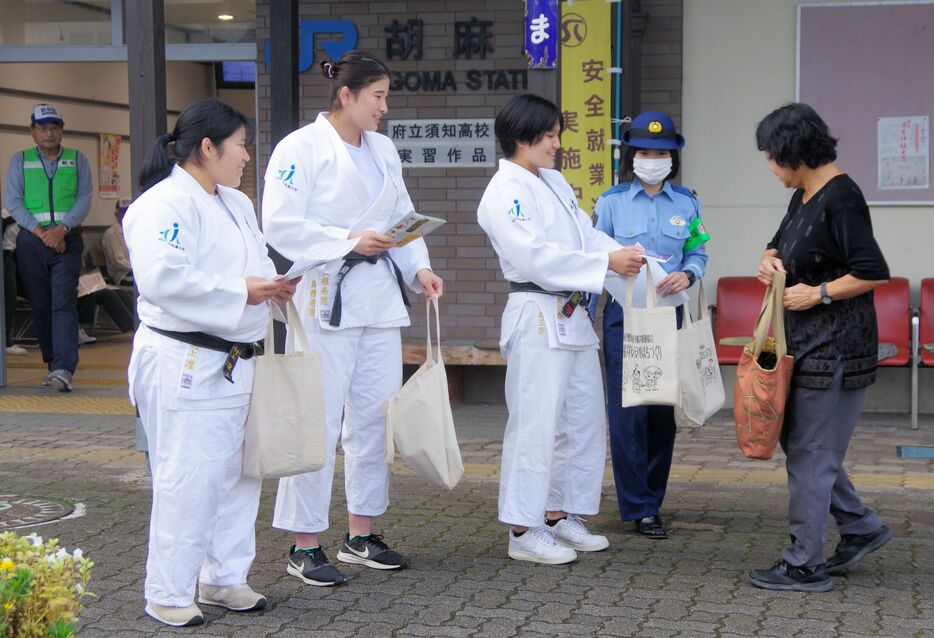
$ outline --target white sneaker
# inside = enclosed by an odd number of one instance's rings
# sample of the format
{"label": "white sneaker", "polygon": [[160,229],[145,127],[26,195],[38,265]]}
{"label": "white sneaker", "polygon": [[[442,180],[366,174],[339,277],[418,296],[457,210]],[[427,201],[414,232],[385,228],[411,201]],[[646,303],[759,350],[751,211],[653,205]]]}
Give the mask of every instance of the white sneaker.
{"label": "white sneaker", "polygon": [[545,564],[562,564],[571,562],[577,559],[577,553],[572,549],[558,544],[549,529],[544,526],[529,529],[523,534],[517,537],[511,528],[508,533],[509,537],[508,556],[516,560],[528,561]]}
{"label": "white sneaker", "polygon": [[84,329],[79,327],[78,332],[78,346],[85,345],[96,343],[97,338],[89,335]]}
{"label": "white sneaker", "polygon": [[556,541],[563,546],[579,551],[590,552],[600,551],[609,547],[609,541],[605,536],[593,534],[584,526],[582,517],[569,513],[566,518],[561,520],[550,529]]}
{"label": "white sneaker", "polygon": [[59,369],[51,372],[46,380],[50,386],[54,387],[61,392],[68,392],[72,391],[73,374],[67,370]]}
{"label": "white sneaker", "polygon": [[201,610],[193,603],[185,607],[167,606],[157,604],[147,600],[145,611],[151,617],[167,625],[181,627],[185,627],[199,625],[203,624],[204,620]]}
{"label": "white sneaker", "polygon": [[23,347],[16,344],[6,347],[6,354],[14,356],[23,356],[27,354],[27,350]]}
{"label": "white sneaker", "polygon": [[228,586],[216,586],[199,583],[199,603],[224,607],[230,610],[241,612],[258,610],[266,607],[267,599],[262,595],[256,592],[247,584]]}

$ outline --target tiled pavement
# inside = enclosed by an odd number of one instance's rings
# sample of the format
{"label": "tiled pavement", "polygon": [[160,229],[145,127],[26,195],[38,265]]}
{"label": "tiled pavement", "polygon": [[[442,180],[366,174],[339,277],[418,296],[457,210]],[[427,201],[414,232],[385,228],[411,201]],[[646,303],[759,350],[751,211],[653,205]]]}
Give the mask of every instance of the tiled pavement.
{"label": "tiled pavement", "polygon": [[[380,530],[413,560],[412,568],[399,573],[381,573],[359,567],[345,567],[351,582],[339,588],[310,588],[284,573],[288,536],[269,527],[275,484],[265,486],[257,527],[258,555],[250,578],[253,586],[270,597],[269,610],[243,615],[205,606],[207,625],[192,629],[163,629],[142,613],[142,582],[150,495],[142,455],[133,451],[133,416],[116,412],[108,399],[119,399],[118,373],[112,382],[82,385],[71,397],[78,413],[45,413],[18,398],[36,394],[21,379],[0,392],[0,492],[84,503],[87,515],[36,528],[41,535],[58,537],[67,547],[81,547],[95,562],[91,590],[96,594],[82,616],[79,636],[133,637],[184,634],[227,637],[376,636],[702,636],[934,636],[934,461],[897,459],[897,445],[934,445],[934,421],[923,420],[920,432],[912,432],[900,417],[866,417],[853,441],[847,464],[859,489],[896,533],[896,539],[822,594],[774,593],[754,589],[745,582],[743,569],[770,565],[785,541],[786,494],[780,456],[771,462],[746,461],[737,451],[726,418],[702,429],[679,432],[671,486],[665,508],[672,534],[667,541],[651,541],[632,534],[615,519],[612,481],[606,481],[603,512],[590,523],[611,539],[610,551],[587,555],[569,566],[547,567],[514,562],[505,557],[506,531],[495,522],[497,466],[505,411],[501,406],[462,406],[455,414],[467,472],[459,487],[446,494],[426,485],[396,461],[389,512],[379,522]],[[323,538],[333,559],[341,529],[346,525],[341,490],[335,491],[333,531]],[[837,542],[831,531],[828,549]]]}

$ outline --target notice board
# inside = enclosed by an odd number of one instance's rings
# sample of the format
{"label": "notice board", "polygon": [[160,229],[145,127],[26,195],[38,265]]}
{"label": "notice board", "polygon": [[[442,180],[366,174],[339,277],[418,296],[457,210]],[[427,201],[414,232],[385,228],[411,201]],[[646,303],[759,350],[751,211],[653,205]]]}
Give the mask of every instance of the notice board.
{"label": "notice board", "polygon": [[812,105],[829,126],[833,135],[838,138],[838,163],[860,186],[870,204],[907,205],[934,204],[934,178],[932,174],[931,131],[934,120],[934,0],[821,4],[802,4],[797,7],[797,100]]}

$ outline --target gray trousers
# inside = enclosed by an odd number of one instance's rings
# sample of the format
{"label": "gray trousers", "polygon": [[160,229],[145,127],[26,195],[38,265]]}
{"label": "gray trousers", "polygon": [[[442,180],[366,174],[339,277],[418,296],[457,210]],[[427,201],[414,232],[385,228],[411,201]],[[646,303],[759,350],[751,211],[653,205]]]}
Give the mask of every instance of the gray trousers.
{"label": "gray trousers", "polygon": [[861,412],[868,389],[843,390],[843,363],[837,362],[831,386],[827,389],[792,388],[787,407],[780,443],[786,455],[789,495],[789,529],[791,543],[783,552],[783,559],[792,565],[812,567],[823,564],[828,512],[833,516],[840,534],[865,534],[877,531],[884,524],[875,513],[861,501],[843,467],[843,460],[851,437]]}

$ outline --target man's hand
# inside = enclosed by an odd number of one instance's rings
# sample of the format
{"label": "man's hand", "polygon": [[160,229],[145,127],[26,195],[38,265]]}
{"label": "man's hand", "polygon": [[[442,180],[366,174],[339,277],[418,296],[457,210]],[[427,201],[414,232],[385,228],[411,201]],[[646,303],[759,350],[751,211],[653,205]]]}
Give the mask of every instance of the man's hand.
{"label": "man's hand", "polygon": [[424,294],[428,300],[435,297],[440,298],[443,294],[443,280],[426,267],[417,272],[416,278],[423,288]]}
{"label": "man's hand", "polygon": [[348,238],[350,239],[361,238],[354,249],[354,251],[366,256],[372,256],[384,252],[395,245],[395,241],[387,235],[373,231],[366,231],[358,232],[354,231],[349,233]]}
{"label": "man's hand", "polygon": [[44,229],[45,230],[39,236],[42,240],[45,246],[54,250],[59,253],[63,253],[65,249],[65,238],[67,231],[63,225],[54,225]]}

